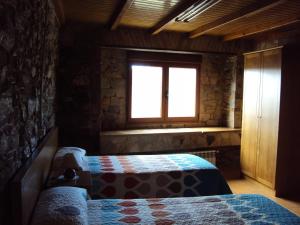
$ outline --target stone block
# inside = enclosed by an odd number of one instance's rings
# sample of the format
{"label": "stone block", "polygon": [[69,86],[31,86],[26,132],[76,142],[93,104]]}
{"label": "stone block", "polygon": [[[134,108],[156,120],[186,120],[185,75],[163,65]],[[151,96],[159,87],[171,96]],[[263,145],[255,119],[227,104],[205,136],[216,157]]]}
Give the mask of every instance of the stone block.
{"label": "stone block", "polygon": [[111,79],[111,87],[114,89],[121,89],[126,90],[126,81],[123,79]]}
{"label": "stone block", "polygon": [[101,96],[104,97],[112,97],[116,96],[116,90],[112,89],[102,89],[101,92]]}
{"label": "stone block", "polygon": [[110,105],[108,108],[107,112],[113,114],[113,115],[118,114],[120,113],[120,109],[118,105]]}
{"label": "stone block", "polygon": [[211,118],[210,114],[200,114],[200,120],[205,121],[209,120]]}
{"label": "stone block", "polygon": [[101,81],[101,89],[110,89],[111,87],[110,83],[110,79],[104,78],[102,78]]}

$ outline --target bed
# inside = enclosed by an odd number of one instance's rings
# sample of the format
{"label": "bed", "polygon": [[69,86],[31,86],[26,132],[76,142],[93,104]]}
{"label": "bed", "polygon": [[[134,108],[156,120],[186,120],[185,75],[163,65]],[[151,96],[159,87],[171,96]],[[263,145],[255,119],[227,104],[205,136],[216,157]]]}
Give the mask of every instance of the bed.
{"label": "bed", "polygon": [[64,224],[81,225],[105,225],[128,224],[155,225],[188,224],[211,225],[232,224],[271,225],[269,224],[284,225],[288,224],[293,225],[300,224],[300,218],[272,201],[260,195],[247,194],[237,195],[223,195],[182,198],[162,198],[140,199],[112,199],[88,200],[85,190],[72,187],[57,187],[59,188],[49,189],[43,192],[40,198],[35,211],[32,225]]}
{"label": "bed", "polygon": [[206,160],[197,156],[190,154],[162,154],[160,155],[131,155],[109,156],[85,156],[88,163],[88,168],[91,173],[92,181],[91,195],[93,199],[106,198],[125,198],[180,197],[203,196],[221,194],[230,194],[231,191],[225,180],[217,168],[212,164]]}
{"label": "bed", "polygon": [[11,221],[7,224],[16,225],[48,225],[63,224],[68,225],[131,224],[202,224],[266,224],[300,224],[300,218],[286,209],[266,198],[258,195],[225,195],[196,197],[166,198],[132,199],[109,199],[89,200],[86,189],[74,187],[59,187],[44,189],[46,181],[50,171],[51,162],[54,156],[57,145],[57,131],[53,130],[49,134],[39,150],[16,175],[10,185],[11,197]]}
{"label": "bed", "polygon": [[[108,156],[86,156],[86,150],[76,147],[61,147],[55,152],[52,165],[51,181],[59,180],[66,169],[73,168],[77,170],[88,171],[91,175],[91,186],[88,188],[90,195],[93,199],[110,198],[124,198],[128,199],[133,198],[176,197],[180,197],[203,196],[221,194],[228,194],[232,193],[227,183],[217,168],[212,164],[203,158],[190,154],[168,154],[146,155],[130,155]],[[60,182],[51,182],[59,184]]]}

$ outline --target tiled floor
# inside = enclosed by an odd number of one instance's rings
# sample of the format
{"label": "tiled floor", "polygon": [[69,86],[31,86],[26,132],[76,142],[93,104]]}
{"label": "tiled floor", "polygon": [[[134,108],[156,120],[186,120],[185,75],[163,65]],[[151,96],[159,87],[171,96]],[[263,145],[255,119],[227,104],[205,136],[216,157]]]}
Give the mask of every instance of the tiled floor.
{"label": "tiled floor", "polygon": [[275,195],[274,191],[263,185],[249,178],[243,178],[245,179],[232,180],[228,180],[228,183],[233,193],[238,194],[249,193],[260,194],[265,196],[271,199],[281,205],[300,216],[300,202],[297,202],[284,199],[275,197]]}

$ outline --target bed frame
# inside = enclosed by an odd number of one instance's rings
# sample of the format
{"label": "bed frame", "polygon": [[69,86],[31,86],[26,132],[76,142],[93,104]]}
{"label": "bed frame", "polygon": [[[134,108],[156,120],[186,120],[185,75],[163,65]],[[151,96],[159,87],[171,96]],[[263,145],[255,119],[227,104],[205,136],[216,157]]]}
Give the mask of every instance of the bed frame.
{"label": "bed frame", "polygon": [[10,184],[10,191],[11,219],[10,224],[17,225],[28,225],[30,221],[31,217],[33,211],[40,193],[43,188],[48,177],[53,157],[57,149],[58,145],[58,128],[52,128],[45,137],[39,145],[37,149],[33,154],[26,162],[24,166],[18,171],[13,179]]}

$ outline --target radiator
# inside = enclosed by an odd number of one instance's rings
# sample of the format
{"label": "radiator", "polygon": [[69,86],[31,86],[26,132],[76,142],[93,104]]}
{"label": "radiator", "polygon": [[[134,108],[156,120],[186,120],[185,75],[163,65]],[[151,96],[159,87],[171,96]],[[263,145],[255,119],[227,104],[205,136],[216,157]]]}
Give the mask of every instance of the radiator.
{"label": "radiator", "polygon": [[218,152],[217,150],[209,150],[207,151],[196,151],[190,152],[188,153],[193,154],[203,158],[215,165],[216,165],[216,156]]}

